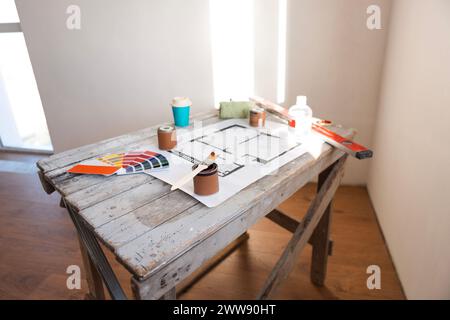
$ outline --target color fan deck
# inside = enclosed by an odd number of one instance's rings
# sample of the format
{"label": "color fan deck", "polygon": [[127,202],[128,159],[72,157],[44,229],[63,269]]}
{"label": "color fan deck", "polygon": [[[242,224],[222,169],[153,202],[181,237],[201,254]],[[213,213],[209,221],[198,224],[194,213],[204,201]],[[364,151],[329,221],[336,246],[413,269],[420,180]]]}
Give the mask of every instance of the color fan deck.
{"label": "color fan deck", "polygon": [[[113,299],[126,299],[123,291],[98,242],[102,242],[132,274],[131,285],[136,299],[175,299],[175,287],[190,275],[197,272],[237,239],[242,239],[248,228],[264,217],[268,218],[292,232],[293,236],[257,298],[268,298],[290,271],[294,261],[303,247],[309,243],[313,246],[311,278],[315,285],[323,285],[326,272],[327,258],[330,253],[329,226],[332,199],[343,175],[343,168],[348,155],[328,145],[324,147],[317,159],[307,153],[281,167],[276,174],[266,176],[252,184],[217,207],[209,208],[179,190],[171,191],[169,185],[149,175],[119,175],[103,176],[70,174],[66,171],[78,163],[107,154],[128,152],[134,150],[143,150],[148,144],[155,144],[158,125],[132,133],[53,155],[38,162],[39,174],[44,190],[50,194],[56,190],[62,197],[61,205],[66,207],[79,236],[91,297],[102,298],[104,284]],[[320,188],[303,221],[296,221],[277,211],[277,206],[318,175]],[[220,121],[215,111],[192,119],[207,125]],[[353,131],[331,125],[330,129],[347,138],[353,138]]]}

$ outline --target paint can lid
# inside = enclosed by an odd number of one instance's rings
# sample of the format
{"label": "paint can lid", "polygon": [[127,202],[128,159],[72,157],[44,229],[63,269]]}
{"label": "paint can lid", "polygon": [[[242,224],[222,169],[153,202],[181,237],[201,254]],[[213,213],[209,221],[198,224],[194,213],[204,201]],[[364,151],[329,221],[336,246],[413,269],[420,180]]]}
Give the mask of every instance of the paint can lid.
{"label": "paint can lid", "polygon": [[[212,163],[212,164],[208,166],[209,167],[203,170],[199,173],[196,175],[201,176],[208,176],[216,174],[218,171],[218,166],[216,163]],[[198,166],[198,164],[194,164],[196,165],[193,165],[192,170],[195,170]]]}

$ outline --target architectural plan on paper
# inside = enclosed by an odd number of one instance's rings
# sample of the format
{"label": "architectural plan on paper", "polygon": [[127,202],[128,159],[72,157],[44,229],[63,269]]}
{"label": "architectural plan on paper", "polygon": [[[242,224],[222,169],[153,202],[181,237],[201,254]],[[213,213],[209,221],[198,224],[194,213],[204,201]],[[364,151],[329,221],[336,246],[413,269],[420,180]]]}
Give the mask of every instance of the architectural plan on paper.
{"label": "architectural plan on paper", "polygon": [[[209,207],[215,207],[252,183],[275,171],[282,166],[307,152],[306,148],[295,140],[289,133],[287,125],[267,120],[265,128],[258,129],[249,126],[247,119],[230,119],[203,127],[190,130],[184,129],[177,129],[177,137],[178,143],[175,149],[168,151],[160,151],[168,160],[170,164],[169,170],[147,173],[167,183],[173,184],[191,170],[193,165],[199,163],[214,151],[218,157],[216,161],[219,169],[219,192],[209,196],[199,196],[195,194],[192,181],[180,188],[182,190]],[[149,146],[155,150],[158,146]]]}

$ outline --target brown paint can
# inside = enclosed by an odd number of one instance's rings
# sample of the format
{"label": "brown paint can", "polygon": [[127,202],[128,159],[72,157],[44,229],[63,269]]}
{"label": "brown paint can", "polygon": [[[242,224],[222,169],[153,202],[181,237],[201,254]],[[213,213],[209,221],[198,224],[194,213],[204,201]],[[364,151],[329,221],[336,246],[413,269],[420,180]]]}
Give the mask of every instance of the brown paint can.
{"label": "brown paint can", "polygon": [[176,131],[174,127],[170,126],[163,126],[158,128],[158,133],[157,131],[159,149],[162,150],[170,150],[174,148],[177,144]]}
{"label": "brown paint can", "polygon": [[[205,196],[214,194],[218,192],[219,190],[218,167],[217,163],[214,163],[202,171],[193,178],[194,182],[194,193],[201,196]],[[195,170],[198,165],[194,165],[192,169]]]}
{"label": "brown paint can", "polygon": [[255,127],[259,127],[257,128],[263,127],[265,126],[266,114],[265,110],[261,108],[257,107],[255,107],[251,109],[249,115],[250,113],[249,122],[250,126]]}

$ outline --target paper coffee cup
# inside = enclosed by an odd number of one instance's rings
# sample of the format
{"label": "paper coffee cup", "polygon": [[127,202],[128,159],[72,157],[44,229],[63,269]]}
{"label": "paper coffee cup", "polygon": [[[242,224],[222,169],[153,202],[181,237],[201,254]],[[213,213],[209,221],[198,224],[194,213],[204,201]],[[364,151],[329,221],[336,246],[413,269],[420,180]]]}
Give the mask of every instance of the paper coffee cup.
{"label": "paper coffee cup", "polygon": [[189,125],[189,120],[190,108],[192,104],[191,100],[189,98],[185,97],[176,97],[172,99],[172,103],[171,103],[175,126],[180,127],[185,127]]}

